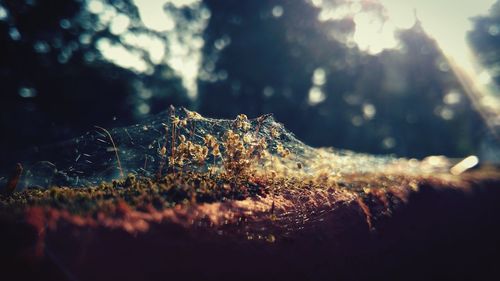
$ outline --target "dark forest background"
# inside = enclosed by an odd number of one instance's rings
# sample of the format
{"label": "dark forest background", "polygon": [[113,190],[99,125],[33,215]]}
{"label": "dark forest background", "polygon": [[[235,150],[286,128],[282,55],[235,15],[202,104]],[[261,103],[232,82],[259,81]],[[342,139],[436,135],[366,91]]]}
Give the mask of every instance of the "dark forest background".
{"label": "dark forest background", "polygon": [[[173,15],[179,23],[193,21],[199,16],[199,9],[208,10],[211,15],[201,36],[204,40],[202,65],[199,73],[197,99],[189,98],[181,79],[168,64],[155,64],[144,52],[144,59],[152,69],[144,73],[121,67],[105,59],[97,47],[98,40],[105,38],[116,44],[124,44],[118,35],[101,23],[98,16],[86,10],[86,0],[1,0],[0,20],[0,153],[6,153],[36,145],[50,144],[76,136],[99,125],[107,128],[132,124],[152,114],[166,110],[170,104],[188,107],[208,116],[220,118],[233,118],[240,112],[252,117],[271,112],[304,142],[314,146],[328,146],[378,154],[394,153],[399,156],[416,157],[437,154],[459,157],[479,153],[483,144],[492,142],[484,123],[474,110],[435,42],[425,33],[417,22],[412,28],[399,31],[400,48],[370,55],[344,42],[356,27],[350,19],[323,22],[317,21],[319,10],[306,1],[259,1],[247,0],[229,1],[207,0],[194,7],[165,6],[165,11]],[[473,18],[474,28],[469,34],[470,41],[486,67],[495,68],[500,64],[500,36],[487,31],[491,25],[500,25],[500,4],[496,3],[487,16]],[[150,34],[168,42],[168,38],[152,31],[142,24],[138,10],[131,0],[104,0],[131,19],[130,32]],[[147,115],[138,112],[137,107],[146,98],[150,107]],[[451,91],[460,97],[451,103],[446,103],[446,96]],[[310,92],[314,86],[316,100],[311,103]],[[138,85],[150,95],[139,95]],[[188,25],[177,24],[178,33]],[[500,75],[494,79],[500,83]]]}

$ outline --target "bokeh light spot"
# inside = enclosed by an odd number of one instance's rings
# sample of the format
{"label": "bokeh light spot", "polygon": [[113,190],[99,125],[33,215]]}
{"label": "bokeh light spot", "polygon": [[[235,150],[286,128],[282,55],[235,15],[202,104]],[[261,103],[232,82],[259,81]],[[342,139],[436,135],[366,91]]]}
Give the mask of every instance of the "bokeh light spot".
{"label": "bokeh light spot", "polygon": [[274,6],[272,10],[272,15],[276,18],[278,18],[282,16],[284,12],[284,10],[282,6],[276,5],[278,6]]}
{"label": "bokeh light spot", "polygon": [[320,87],[314,86],[309,90],[308,101],[309,105],[313,106],[323,102],[326,98],[326,96],[325,94]]}
{"label": "bokeh light spot", "polygon": [[23,98],[33,98],[37,96],[37,93],[35,89],[33,88],[25,87],[23,87],[19,89],[19,95]]}

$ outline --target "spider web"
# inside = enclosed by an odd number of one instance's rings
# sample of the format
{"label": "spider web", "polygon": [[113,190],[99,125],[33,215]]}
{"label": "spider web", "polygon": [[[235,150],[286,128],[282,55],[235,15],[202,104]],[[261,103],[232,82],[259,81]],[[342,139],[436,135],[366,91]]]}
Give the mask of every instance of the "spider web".
{"label": "spider web", "polygon": [[[168,173],[168,160],[172,152],[171,147],[178,144],[178,136],[183,135],[194,144],[204,145],[204,137],[208,134],[214,137],[217,142],[223,142],[228,131],[233,129],[238,133],[234,120],[216,119],[206,118],[183,108],[173,109],[160,113],[132,126],[112,129],[108,131],[98,128],[79,137],[29,153],[29,158],[21,162],[24,168],[18,189],[32,187],[47,188],[51,186],[62,186],[73,187],[92,186],[130,174],[152,177],[161,173]],[[313,148],[300,141],[280,123],[276,122],[271,115],[265,115],[258,118],[247,120],[250,126],[246,132],[239,132],[241,136],[247,135],[250,139],[250,144],[264,138],[269,159],[257,161],[251,164],[262,172],[277,170],[284,176],[314,177],[319,174],[340,176],[346,174],[386,172],[422,173],[426,172],[447,171],[449,164],[445,161],[437,165],[389,156],[377,156],[336,149]],[[187,163],[181,169],[204,171],[211,169],[221,171],[223,159],[209,154],[203,166]],[[8,174],[0,176],[0,185],[5,185],[9,178]],[[285,149],[291,153],[286,157],[281,157],[280,150]],[[184,125],[175,124],[174,117],[184,121]],[[175,129],[175,137],[171,138],[171,132]]]}

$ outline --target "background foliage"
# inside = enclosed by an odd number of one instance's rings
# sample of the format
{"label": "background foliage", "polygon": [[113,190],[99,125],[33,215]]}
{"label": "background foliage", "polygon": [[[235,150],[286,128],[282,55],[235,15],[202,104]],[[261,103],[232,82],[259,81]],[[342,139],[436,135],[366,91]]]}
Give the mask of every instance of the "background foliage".
{"label": "background foliage", "polygon": [[[90,1],[76,0],[2,0],[0,4],[0,77],[1,85],[0,108],[1,152],[5,154],[14,150],[61,141],[92,129],[93,125],[112,127],[134,123],[147,116],[167,109],[168,105],[185,106],[212,117],[233,118],[240,112],[252,117],[271,112],[303,141],[314,146],[331,146],[372,153],[394,153],[400,156],[421,157],[431,154],[442,154],[459,157],[479,152],[481,141],[489,134],[471,105],[437,45],[423,30],[419,24],[398,33],[400,47],[372,55],[347,42],[356,27],[352,19],[317,21],[320,10],[306,1],[226,1],[208,0],[189,6],[166,4],[164,9],[175,21],[175,35],[191,34],[193,23],[203,18],[208,19],[200,35],[202,39],[200,68],[197,73],[197,97],[189,96],[183,78],[167,59],[157,63],[147,51],[127,43],[113,25],[88,8]],[[498,68],[500,36],[491,31],[491,26],[500,26],[500,11],[498,2],[489,15],[473,19],[475,29],[469,34],[470,41],[486,65],[493,70]],[[145,25],[133,0],[106,0],[105,4],[129,18],[128,32],[132,34],[146,34],[162,41],[168,47],[175,38],[172,33],[155,31]],[[122,66],[106,58],[99,44],[103,39],[137,52],[146,64],[147,71],[139,71]],[[380,12],[380,7],[375,5],[364,8]],[[174,56],[167,47],[165,57]],[[341,1],[331,1],[333,5],[341,5]]]}

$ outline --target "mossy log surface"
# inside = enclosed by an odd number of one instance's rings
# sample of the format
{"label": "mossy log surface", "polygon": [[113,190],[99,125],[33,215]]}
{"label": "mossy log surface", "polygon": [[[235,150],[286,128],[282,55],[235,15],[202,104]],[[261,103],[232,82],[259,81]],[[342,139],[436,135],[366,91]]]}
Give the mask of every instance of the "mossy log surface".
{"label": "mossy log surface", "polygon": [[199,280],[241,279],[246,280],[330,280],[334,279],[347,280],[377,279],[410,280],[433,279],[476,280],[486,276],[500,276],[500,269],[497,265],[500,255],[500,171],[496,168],[484,168],[457,175],[415,175],[374,173],[345,175],[333,186],[323,187],[317,183],[274,179],[272,183],[254,177],[237,186],[223,178],[210,178],[218,188],[211,188],[212,184],[201,184],[208,179],[187,174],[167,177],[159,181],[130,177],[125,180],[95,187],[72,189],[60,187],[44,190],[28,190],[0,197],[0,234],[2,274],[21,280],[142,280],[146,279]]}

